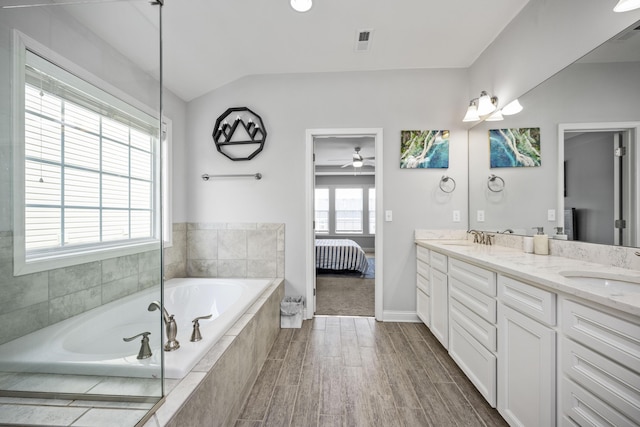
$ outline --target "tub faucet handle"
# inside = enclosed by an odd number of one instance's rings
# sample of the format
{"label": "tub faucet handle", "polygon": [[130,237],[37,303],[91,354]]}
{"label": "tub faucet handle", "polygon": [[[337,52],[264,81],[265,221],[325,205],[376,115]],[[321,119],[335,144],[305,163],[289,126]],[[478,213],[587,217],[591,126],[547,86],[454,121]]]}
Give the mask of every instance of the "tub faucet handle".
{"label": "tub faucet handle", "polygon": [[148,332],[144,332],[129,338],[123,338],[123,341],[129,342],[141,336],[142,336],[141,345],[137,359],[144,359],[148,358],[152,356],[152,352],[149,344],[149,340],[148,336],[152,333]]}
{"label": "tub faucet handle", "polygon": [[190,340],[192,342],[196,342],[202,340],[202,338],[199,327],[199,320],[208,319],[212,317],[212,314],[210,314],[206,316],[201,316],[196,318],[192,320],[193,324],[193,329],[192,334]]}

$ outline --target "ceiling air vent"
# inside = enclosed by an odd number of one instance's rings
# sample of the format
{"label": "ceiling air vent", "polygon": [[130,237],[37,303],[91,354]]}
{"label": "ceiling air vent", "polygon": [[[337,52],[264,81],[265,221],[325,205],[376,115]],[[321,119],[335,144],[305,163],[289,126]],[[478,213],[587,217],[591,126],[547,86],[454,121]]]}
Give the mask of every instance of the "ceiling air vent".
{"label": "ceiling air vent", "polygon": [[359,30],[356,32],[355,51],[358,52],[366,52],[370,50],[373,33],[374,30],[368,29],[366,30]]}

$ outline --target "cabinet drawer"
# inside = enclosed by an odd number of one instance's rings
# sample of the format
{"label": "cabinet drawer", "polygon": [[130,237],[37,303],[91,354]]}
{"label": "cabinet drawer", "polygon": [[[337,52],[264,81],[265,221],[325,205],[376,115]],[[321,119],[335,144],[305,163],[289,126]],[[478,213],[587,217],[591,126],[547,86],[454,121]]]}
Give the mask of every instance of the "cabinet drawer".
{"label": "cabinet drawer", "polygon": [[417,246],[416,252],[417,254],[417,259],[427,264],[431,263],[430,262],[430,250],[421,246]]}
{"label": "cabinet drawer", "polygon": [[450,316],[456,318],[457,323],[461,326],[478,341],[489,350],[495,352],[497,347],[496,345],[497,341],[496,326],[486,321],[457,300],[452,298],[450,301]]}
{"label": "cabinet drawer", "polygon": [[567,338],[562,339],[562,370],[565,375],[588,390],[600,399],[604,400],[617,410],[634,420],[640,420],[640,375]]}
{"label": "cabinet drawer", "polygon": [[473,288],[487,295],[495,297],[496,295],[496,273],[467,263],[456,259],[449,258],[449,276],[455,278]]}
{"label": "cabinet drawer", "polygon": [[430,282],[429,280],[420,274],[418,274],[417,277],[417,288],[421,290],[427,295],[431,295]]}
{"label": "cabinet drawer", "polygon": [[440,271],[447,274],[447,256],[430,250],[430,263],[431,267]]}
{"label": "cabinet drawer", "polygon": [[562,383],[562,389],[561,402],[563,414],[582,427],[598,427],[605,426],[628,427],[637,427],[638,425],[622,415],[610,406],[603,400],[596,397],[580,386],[563,376]]}
{"label": "cabinet drawer", "polygon": [[640,325],[630,321],[563,298],[561,302],[562,324],[562,330],[565,335],[598,352],[637,372],[640,372]]}
{"label": "cabinet drawer", "polygon": [[463,304],[472,311],[490,323],[495,324],[497,320],[496,307],[496,300],[470,287],[456,279],[451,278],[450,281],[450,287],[449,291],[451,298],[454,298]]}
{"label": "cabinet drawer", "polygon": [[425,294],[419,287],[417,290],[417,314],[419,318],[423,321],[426,326],[430,327],[431,322],[430,319],[430,305],[431,303],[429,295]]}
{"label": "cabinet drawer", "polygon": [[545,324],[552,326],[556,324],[556,294],[524,283],[504,276],[498,275],[498,298],[505,304]]}
{"label": "cabinet drawer", "polygon": [[430,270],[430,266],[426,263],[420,260],[417,260],[417,273],[427,280],[428,282]]}
{"label": "cabinet drawer", "polygon": [[482,395],[492,407],[496,407],[496,356],[477,341],[474,337],[470,335],[454,316],[451,318],[449,344],[449,354],[468,377]]}

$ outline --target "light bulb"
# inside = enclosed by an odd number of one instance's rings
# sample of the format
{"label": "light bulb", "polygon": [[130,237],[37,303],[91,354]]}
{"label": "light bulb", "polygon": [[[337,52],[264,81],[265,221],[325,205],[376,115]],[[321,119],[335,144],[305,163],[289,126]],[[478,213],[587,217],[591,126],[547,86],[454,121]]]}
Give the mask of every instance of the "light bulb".
{"label": "light bulb", "polygon": [[470,103],[467,111],[464,118],[463,117],[463,122],[469,122],[478,121],[481,119],[480,118],[477,111],[476,101],[472,100]]}
{"label": "light bulb", "polygon": [[293,9],[298,12],[306,12],[310,10],[312,6],[312,0],[290,0],[290,4]]}
{"label": "light bulb", "polygon": [[518,99],[515,99],[504,107],[502,109],[502,114],[505,115],[511,115],[516,114],[522,111],[523,109],[522,105],[519,103]]}
{"label": "light bulb", "polygon": [[486,91],[482,91],[479,98],[478,103],[477,111],[479,116],[487,115],[493,112],[496,108],[492,101],[491,97],[488,95]]}
{"label": "light bulb", "polygon": [[613,10],[615,12],[625,12],[640,8],[640,0],[619,0]]}
{"label": "light bulb", "polygon": [[500,121],[504,120],[501,110],[497,110],[491,114],[491,115],[484,120],[488,121]]}
{"label": "light bulb", "polygon": [[353,166],[354,168],[358,168],[363,166],[363,161],[359,160],[354,160],[353,162]]}

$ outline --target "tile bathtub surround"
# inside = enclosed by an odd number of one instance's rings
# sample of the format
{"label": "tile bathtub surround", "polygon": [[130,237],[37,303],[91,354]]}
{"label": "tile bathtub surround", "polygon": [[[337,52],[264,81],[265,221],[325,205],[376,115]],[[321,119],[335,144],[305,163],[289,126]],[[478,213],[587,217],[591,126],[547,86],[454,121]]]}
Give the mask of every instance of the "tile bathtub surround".
{"label": "tile bathtub surround", "polygon": [[238,416],[242,405],[249,393],[280,331],[280,302],[284,296],[284,280],[276,279],[263,294],[196,366],[166,397],[166,401],[153,415],[144,427],[175,427],[206,426],[210,427],[231,425]]}
{"label": "tile bathtub surround", "polygon": [[178,277],[187,277],[186,270],[186,266],[187,256],[186,252],[187,242],[187,223],[174,223],[172,226],[172,246],[164,248],[164,275],[167,280]]}
{"label": "tile bathtub surround", "polygon": [[284,243],[285,229],[284,224],[266,223],[186,223],[186,277],[226,277],[247,278],[284,277]]}
{"label": "tile bathtub surround", "polygon": [[118,257],[30,274],[13,277],[13,239],[11,231],[0,231],[0,322],[3,326],[0,330],[0,344],[4,343],[104,304],[160,283],[160,260],[159,251],[150,251],[137,254]]}

